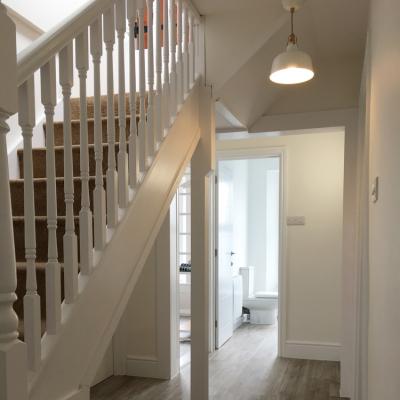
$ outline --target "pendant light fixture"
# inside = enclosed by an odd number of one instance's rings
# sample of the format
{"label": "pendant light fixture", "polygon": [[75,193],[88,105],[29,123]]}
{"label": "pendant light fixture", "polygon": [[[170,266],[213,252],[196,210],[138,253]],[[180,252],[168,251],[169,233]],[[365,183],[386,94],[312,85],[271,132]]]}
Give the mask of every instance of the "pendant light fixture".
{"label": "pendant light fixture", "polygon": [[283,5],[286,10],[290,11],[291,15],[291,33],[288,39],[286,51],[276,56],[273,61],[270,76],[270,80],[275,83],[289,85],[302,83],[311,80],[314,76],[314,72],[311,57],[306,52],[302,51],[298,48],[296,35],[294,33],[293,25],[294,14],[304,2],[304,0],[282,0]]}

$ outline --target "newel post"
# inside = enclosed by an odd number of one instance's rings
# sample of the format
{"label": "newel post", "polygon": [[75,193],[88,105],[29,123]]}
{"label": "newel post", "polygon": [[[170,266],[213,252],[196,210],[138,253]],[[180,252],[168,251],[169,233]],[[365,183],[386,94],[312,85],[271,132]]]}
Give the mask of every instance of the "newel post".
{"label": "newel post", "polygon": [[0,185],[0,289],[0,400],[27,400],[27,357],[25,344],[18,340],[18,318],[13,309],[13,304],[16,299],[15,291],[17,286],[16,267],[10,195],[6,135],[9,130],[7,119],[17,111],[16,47],[16,33],[15,26],[8,16],[5,7],[0,1],[0,51],[3,56],[0,62]]}

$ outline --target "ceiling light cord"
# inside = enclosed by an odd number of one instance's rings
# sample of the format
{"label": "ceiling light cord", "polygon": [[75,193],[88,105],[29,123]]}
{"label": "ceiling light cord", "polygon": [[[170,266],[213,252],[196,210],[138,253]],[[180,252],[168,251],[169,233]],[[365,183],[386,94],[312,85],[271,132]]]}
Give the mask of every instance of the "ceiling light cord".
{"label": "ceiling light cord", "polygon": [[297,44],[297,38],[295,34],[294,33],[294,17],[295,9],[293,6],[290,10],[291,16],[291,33],[288,38],[288,43],[286,44]]}

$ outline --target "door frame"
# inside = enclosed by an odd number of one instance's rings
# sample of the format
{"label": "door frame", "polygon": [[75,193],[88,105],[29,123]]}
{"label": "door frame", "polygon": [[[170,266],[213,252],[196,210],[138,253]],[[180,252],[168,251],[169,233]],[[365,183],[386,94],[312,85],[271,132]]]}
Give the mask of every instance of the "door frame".
{"label": "door frame", "polygon": [[[279,288],[278,301],[278,356],[284,356],[285,352],[285,347],[287,327],[287,275],[286,270],[287,228],[285,223],[287,215],[287,203],[286,199],[287,189],[287,167],[288,157],[287,150],[283,147],[260,147],[258,148],[251,148],[231,149],[217,150],[216,167],[216,175],[218,178],[218,162],[224,160],[237,160],[274,157],[279,157],[280,161],[280,173],[279,180],[280,184],[279,195],[279,252],[278,275],[278,284]],[[217,287],[216,274],[218,270],[218,257],[215,257],[214,269],[210,283],[210,288],[214,288],[210,292],[210,302],[214,310],[216,310],[216,301]],[[218,194],[216,188],[215,193],[215,200],[214,204],[215,210],[214,214],[216,218],[215,223],[215,237],[216,249],[218,249]],[[215,320],[209,322],[214,326],[214,338],[216,334]]]}

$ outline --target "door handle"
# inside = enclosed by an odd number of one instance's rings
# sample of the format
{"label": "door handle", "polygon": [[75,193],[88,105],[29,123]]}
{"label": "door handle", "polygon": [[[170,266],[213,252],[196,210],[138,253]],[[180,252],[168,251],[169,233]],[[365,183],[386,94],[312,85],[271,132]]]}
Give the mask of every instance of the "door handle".
{"label": "door handle", "polygon": [[236,254],[235,252],[231,251],[230,254],[232,256]]}

